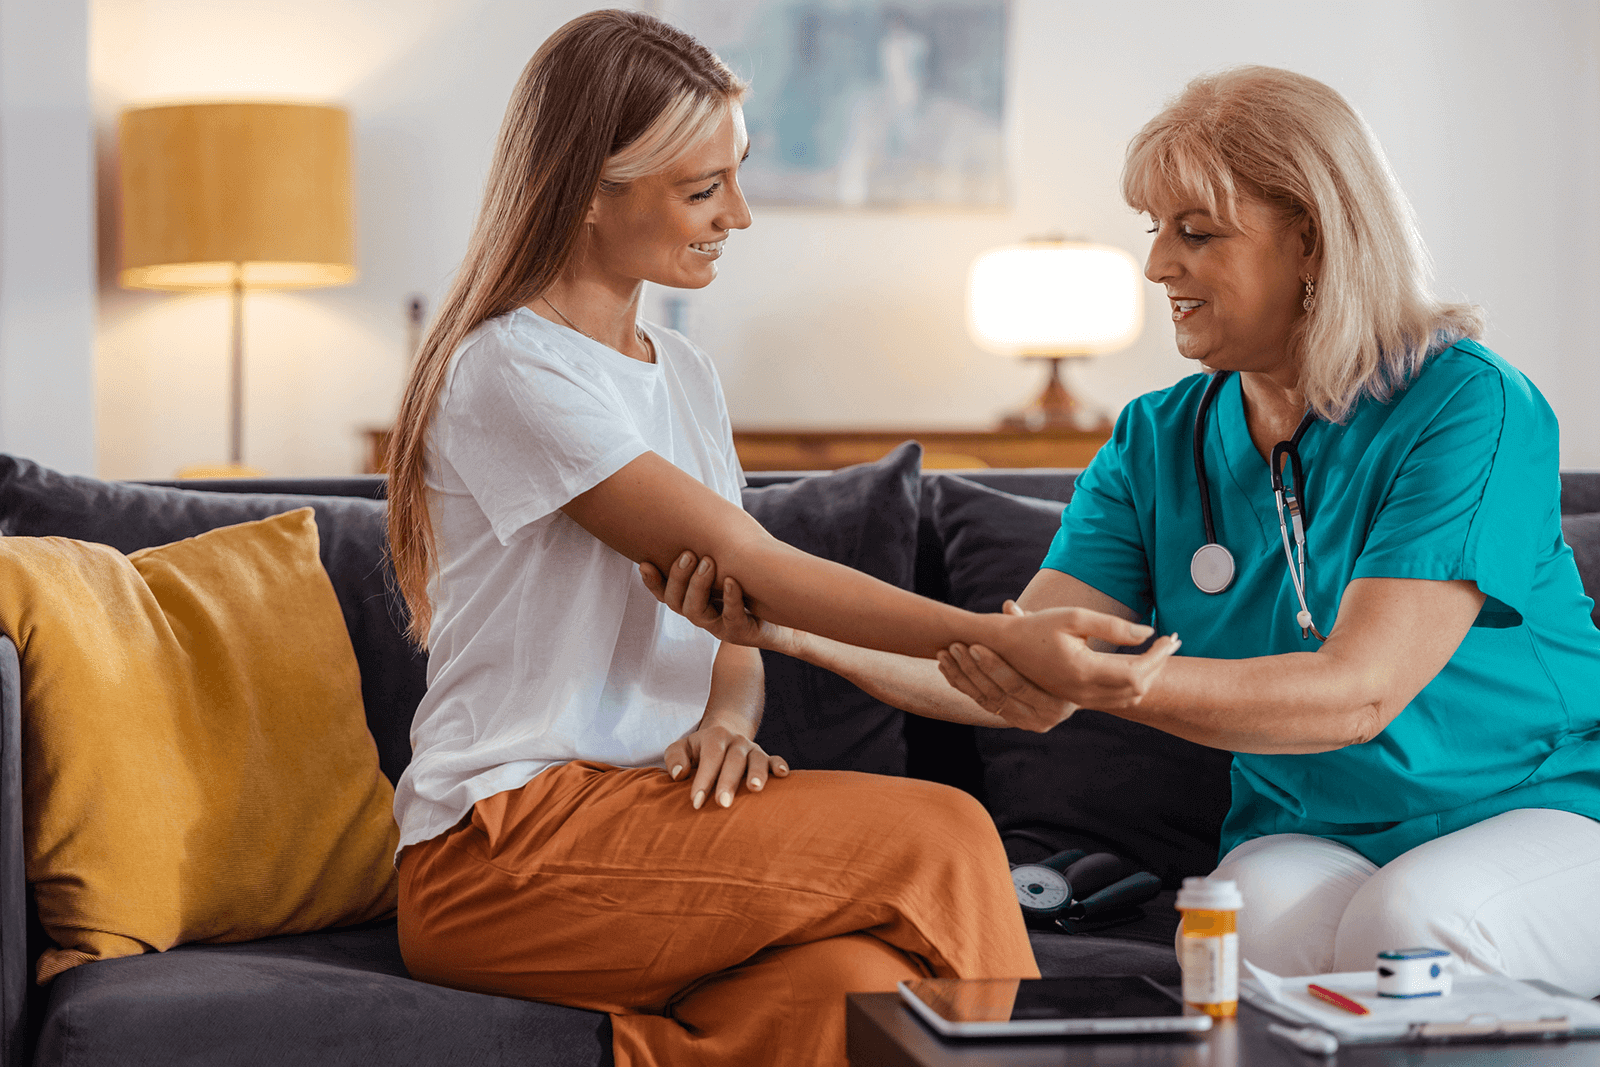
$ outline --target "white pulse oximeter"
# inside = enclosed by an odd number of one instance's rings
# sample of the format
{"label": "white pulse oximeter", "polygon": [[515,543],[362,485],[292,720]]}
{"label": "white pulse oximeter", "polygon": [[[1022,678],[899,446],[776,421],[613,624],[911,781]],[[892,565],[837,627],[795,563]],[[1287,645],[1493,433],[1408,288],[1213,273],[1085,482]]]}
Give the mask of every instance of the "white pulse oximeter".
{"label": "white pulse oximeter", "polygon": [[1376,995],[1392,998],[1416,998],[1448,995],[1452,989],[1451,952],[1436,948],[1419,947],[1378,952]]}

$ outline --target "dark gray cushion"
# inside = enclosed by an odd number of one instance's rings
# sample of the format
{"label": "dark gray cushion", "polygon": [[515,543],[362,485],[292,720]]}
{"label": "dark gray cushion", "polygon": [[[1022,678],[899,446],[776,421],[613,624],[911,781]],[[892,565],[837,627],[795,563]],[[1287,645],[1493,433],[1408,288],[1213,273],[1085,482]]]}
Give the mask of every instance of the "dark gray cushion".
{"label": "dark gray cushion", "polygon": [[1170,938],[1165,946],[1098,935],[1072,936],[1030,930],[1030,940],[1042,977],[1096,977],[1110,975],[1144,975],[1163,985],[1181,985],[1181,970]]}
{"label": "dark gray cushion", "polygon": [[[1096,711],[1082,710],[1046,734],[978,728],[975,739],[983,768],[985,800],[1015,862],[1034,861],[1061,849],[1108,850],[1133,860],[1174,889],[1185,876],[1209,873],[1215,867],[1221,822],[1230,802],[1230,753],[1206,748],[1157,730]],[[932,518],[944,546],[951,602],[974,611],[997,611],[1005,599],[1015,598],[1035,575],[1059,524],[1062,503],[1006,494],[948,475],[930,485]]]}
{"label": "dark gray cushion", "polygon": [[1071,935],[1054,931],[1030,930],[1030,939],[1038,966],[1045,977],[1117,974],[1143,974],[1163,984],[1178,984],[1182,979],[1174,948],[1174,941],[1180,917],[1174,906],[1176,893],[1168,889],[1142,905],[1143,917],[1134,922],[1083,935]]}
{"label": "dark gray cushion", "polygon": [[36,1060],[38,1065],[192,1065],[196,1067],[371,1064],[453,1067],[462,1064],[574,1067],[612,1064],[609,1016],[570,1008],[454,990],[410,980],[402,964],[394,924],[272,939],[236,945],[186,946],[168,952],[90,963],[67,971],[53,982]]}
{"label": "dark gray cushion", "polygon": [[1600,470],[1573,470],[1560,472],[1561,490],[1560,508],[1563,514],[1586,514],[1600,512]]}
{"label": "dark gray cushion", "polygon": [[1562,517],[1562,530],[1564,539],[1573,552],[1585,593],[1597,603],[1591,614],[1596,625],[1600,627],[1600,513],[1568,515]]}
{"label": "dark gray cushion", "polygon": [[[745,508],[775,537],[808,553],[847,565],[897,587],[912,589],[920,496],[920,446],[908,441],[879,461],[760,488],[747,488],[742,496]],[[770,753],[784,757],[793,768],[854,770],[904,776],[907,756],[902,712],[878,701],[835,674],[776,653],[765,652],[766,710],[758,740]]]}
{"label": "dark gray cushion", "polygon": [[258,519],[304,506],[315,507],[321,546],[321,558],[338,596],[360,668],[365,709],[384,773],[395,782],[410,759],[409,729],[412,716],[425,688],[426,657],[404,640],[397,623],[404,618],[385,558],[386,509],[383,501],[344,497],[208,492],[100,480],[62,474],[20,458],[0,454],[0,534],[12,536],[58,536],[107,544],[125,552],[184,539],[217,527]]}

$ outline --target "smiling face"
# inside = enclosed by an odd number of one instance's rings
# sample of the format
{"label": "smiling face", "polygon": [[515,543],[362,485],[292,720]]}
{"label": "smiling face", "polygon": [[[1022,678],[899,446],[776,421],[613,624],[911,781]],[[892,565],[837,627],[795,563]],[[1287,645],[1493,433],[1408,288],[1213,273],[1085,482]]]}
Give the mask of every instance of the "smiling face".
{"label": "smiling face", "polygon": [[1203,205],[1176,202],[1151,209],[1154,237],[1146,265],[1146,277],[1167,289],[1179,353],[1212,369],[1280,373],[1291,381],[1299,376],[1288,352],[1289,336],[1303,311],[1304,278],[1317,275],[1317,258],[1309,221],[1285,222],[1279,210],[1261,201],[1241,197],[1237,205],[1235,225],[1213,216]]}
{"label": "smiling face", "polygon": [[690,149],[666,171],[631,181],[620,195],[597,194],[590,210],[585,266],[603,272],[624,285],[642,280],[677,288],[702,288],[715,279],[723,241],[731,230],[749,227],[752,218],[737,180],[738,169],[749,150],[742,108],[734,101],[714,131]]}

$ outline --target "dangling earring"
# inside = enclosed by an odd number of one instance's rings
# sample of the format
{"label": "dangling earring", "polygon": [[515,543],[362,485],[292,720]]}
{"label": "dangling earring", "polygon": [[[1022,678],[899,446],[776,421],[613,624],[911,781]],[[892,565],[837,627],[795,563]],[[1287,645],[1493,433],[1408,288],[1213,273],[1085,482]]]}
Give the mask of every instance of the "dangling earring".
{"label": "dangling earring", "polygon": [[1315,287],[1315,279],[1309,276],[1304,279],[1305,294],[1302,303],[1303,311],[1310,312],[1314,309],[1316,302]]}

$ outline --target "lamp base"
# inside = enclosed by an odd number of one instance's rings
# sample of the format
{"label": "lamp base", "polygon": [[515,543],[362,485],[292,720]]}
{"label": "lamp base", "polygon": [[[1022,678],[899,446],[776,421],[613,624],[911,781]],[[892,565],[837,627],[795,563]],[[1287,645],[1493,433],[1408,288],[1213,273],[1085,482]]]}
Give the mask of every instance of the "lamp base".
{"label": "lamp base", "polygon": [[183,467],[175,474],[179,480],[197,479],[230,479],[263,477],[267,473],[259,469],[239,464],[196,464]]}
{"label": "lamp base", "polygon": [[1004,416],[1000,422],[1000,429],[1013,432],[1032,432],[1049,430],[1104,431],[1110,430],[1110,424],[1103,411],[1079,400],[1065,385],[1062,379],[1061,366],[1064,357],[1041,356],[1025,358],[1049,360],[1049,370],[1047,380],[1041,393],[1029,404]]}

